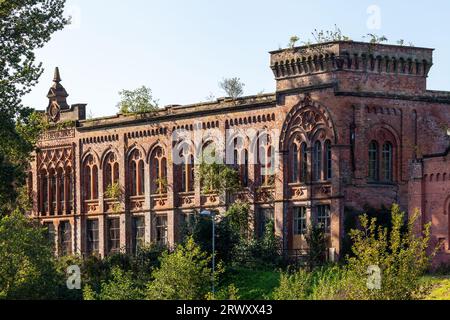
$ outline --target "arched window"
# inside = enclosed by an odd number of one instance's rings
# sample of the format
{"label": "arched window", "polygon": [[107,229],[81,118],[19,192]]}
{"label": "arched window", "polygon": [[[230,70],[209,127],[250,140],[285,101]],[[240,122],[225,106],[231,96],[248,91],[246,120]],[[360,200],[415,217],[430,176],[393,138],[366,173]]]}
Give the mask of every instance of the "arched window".
{"label": "arched window", "polygon": [[316,141],[314,145],[313,162],[313,180],[315,181],[319,181],[323,178],[321,177],[322,165],[322,145],[320,141]]}
{"label": "arched window", "polygon": [[378,181],[379,179],[379,149],[378,144],[376,141],[372,141],[369,146],[369,179],[373,181]]}
{"label": "arched window", "polygon": [[103,178],[104,184],[103,182],[104,193],[111,186],[116,183],[118,183],[119,177],[119,166],[117,156],[115,153],[110,153],[106,158],[104,166],[103,174]]}
{"label": "arched window", "polygon": [[65,174],[66,183],[66,188],[67,192],[66,199],[66,208],[65,210],[66,214],[71,214],[73,210],[74,189],[73,184],[73,173],[71,168],[67,166],[66,171],[66,176]]}
{"label": "arched window", "polygon": [[331,180],[332,176],[332,156],[331,145],[331,141],[327,140],[325,143],[324,148],[325,155],[324,160],[324,176],[326,180]]}
{"label": "arched window", "polygon": [[181,164],[181,192],[187,192],[187,173],[186,166],[183,162],[183,164]]}
{"label": "arched window", "polygon": [[94,200],[98,199],[98,168],[93,156],[89,155],[86,159],[83,168],[83,179],[84,177],[83,184],[83,200]]}
{"label": "arched window", "polygon": [[167,193],[167,162],[164,151],[161,147],[157,147],[151,154],[150,168],[151,194],[163,194]]}
{"label": "arched window", "polygon": [[248,152],[243,146],[243,142],[241,137],[237,137],[234,141],[234,156],[233,161],[235,169],[238,171],[241,183],[243,187],[247,187],[248,185]]}
{"label": "arched window", "polygon": [[49,188],[47,171],[43,169],[40,173],[40,189],[39,196],[40,210],[42,215],[46,215],[48,212],[48,188]]}
{"label": "arched window", "polygon": [[382,155],[382,177],[384,181],[388,182],[392,182],[393,180],[393,147],[391,143],[387,142],[383,144]]}
{"label": "arched window", "polygon": [[195,185],[195,175],[194,160],[194,156],[189,154],[185,154],[184,156],[181,150],[180,155],[181,163],[179,166],[180,170],[181,188],[181,192],[193,192],[195,188],[194,183]]}
{"label": "arched window", "polygon": [[50,209],[50,215],[54,215],[56,211],[57,205],[57,176],[56,172],[52,169],[50,172],[50,194],[51,198],[50,203],[51,204]]}
{"label": "arched window", "polygon": [[307,146],[305,142],[301,142],[301,139],[297,139],[292,143],[291,152],[292,152],[291,159],[291,182],[296,183],[300,182],[305,183],[306,181],[308,165],[307,164]]}
{"label": "arched window", "polygon": [[144,185],[143,181],[144,177],[143,170],[144,172],[144,164],[140,150],[135,150],[130,154],[129,165],[129,173],[130,173],[129,177],[130,195],[133,196],[137,196],[144,195]]}
{"label": "arched window", "polygon": [[304,142],[303,142],[300,147],[301,153],[301,163],[300,180],[303,184],[304,183],[307,181],[308,167],[308,163],[307,144]]}
{"label": "arched window", "polygon": [[258,144],[258,153],[260,172],[260,183],[264,186],[268,186],[272,184],[275,171],[274,163],[275,159],[275,149],[272,147],[271,138],[268,134],[264,134],[259,137]]}
{"label": "arched window", "polygon": [[65,179],[64,172],[62,168],[59,168],[57,173],[57,177],[58,183],[57,181],[58,195],[58,214],[62,215],[64,210],[65,204]]}
{"label": "arched window", "polygon": [[247,150],[245,148],[243,152],[244,154],[244,162],[241,166],[241,178],[242,184],[245,188],[246,187],[248,186],[248,182],[249,176],[248,178],[249,168],[249,155]]}
{"label": "arched window", "polygon": [[98,168],[96,165],[92,167],[92,198],[94,199],[98,199]]}
{"label": "arched window", "polygon": [[295,183],[299,182],[299,160],[300,156],[298,144],[296,143],[295,142],[292,146],[292,155],[291,162],[292,160],[291,173],[291,182]]}
{"label": "arched window", "polygon": [[194,156],[192,155],[190,155],[189,160],[187,166],[189,174],[188,187],[188,191],[194,191],[195,187],[195,171],[194,160]]}

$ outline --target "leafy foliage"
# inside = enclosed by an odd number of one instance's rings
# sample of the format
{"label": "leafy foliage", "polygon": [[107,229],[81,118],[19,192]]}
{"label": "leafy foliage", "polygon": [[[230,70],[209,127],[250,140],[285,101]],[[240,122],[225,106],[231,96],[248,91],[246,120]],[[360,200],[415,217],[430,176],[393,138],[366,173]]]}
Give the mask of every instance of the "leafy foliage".
{"label": "leafy foliage", "polygon": [[281,264],[282,258],[280,255],[281,239],[274,234],[274,221],[269,221],[266,225],[265,231],[263,236],[260,240],[254,237],[246,238],[241,238],[239,243],[235,247],[233,253],[233,263],[237,265],[252,267],[273,267]]}
{"label": "leafy foliage", "polygon": [[275,300],[341,300],[346,298],[346,289],[343,283],[347,283],[347,274],[345,269],[338,266],[329,266],[316,269],[311,272],[309,272],[303,268],[292,274],[286,273],[281,275],[279,287],[275,289],[273,295]]}
{"label": "leafy foliage", "polygon": [[[400,210],[398,205],[393,205],[391,212],[392,226],[391,230],[377,224],[376,218],[369,220],[365,214],[360,219],[360,228],[351,231],[353,256],[347,258],[348,264],[344,266],[334,266],[315,269],[308,273],[303,269],[292,275],[286,274],[282,276],[279,287],[275,291],[275,298],[280,299],[312,299],[316,300],[331,299],[362,300],[407,300],[423,298],[427,291],[421,279],[428,267],[433,253],[428,253],[429,243],[430,225],[426,226],[422,235],[416,234],[414,228],[418,215],[409,220],[404,229],[405,215]],[[381,271],[381,288],[374,288],[368,285],[369,275],[368,271],[370,266],[378,266]]]}
{"label": "leafy foliage", "polygon": [[152,276],[154,280],[148,284],[147,293],[147,298],[154,300],[189,300],[204,299],[208,292],[211,285],[211,281],[212,271],[209,265],[211,257],[201,250],[200,246],[196,245],[193,239],[189,238],[184,245],[179,245],[173,253],[164,253],[160,259],[161,265],[159,268],[153,271]]}
{"label": "leafy foliage", "polygon": [[[405,221],[405,214],[401,212],[398,205],[392,205],[392,230],[378,226],[376,219],[369,220],[366,215],[361,217],[361,229],[355,229],[350,234],[353,241],[352,249],[354,256],[348,258],[348,269],[354,276],[353,288],[351,298],[360,299],[382,299],[409,300],[415,298],[420,292],[420,279],[429,266],[430,260],[434,253],[429,254],[430,224],[425,227],[422,235],[416,235],[414,226],[417,220],[418,213],[408,221],[406,231],[402,232]],[[373,265],[378,266],[381,270],[382,281],[381,290],[371,290],[367,288],[366,281],[368,268]]]}
{"label": "leafy foliage", "polygon": [[308,245],[307,264],[309,269],[312,270],[318,266],[324,265],[326,261],[327,237],[323,229],[315,224],[309,227],[306,236],[306,241]]}
{"label": "leafy foliage", "polygon": [[297,45],[295,44],[301,39],[297,36],[295,35],[291,37],[289,41],[288,47],[292,49],[293,48]]}
{"label": "leafy foliage", "polygon": [[314,33],[313,31],[312,34],[317,44],[318,43],[322,43],[336,41],[351,41],[350,37],[347,36],[343,34],[340,28],[336,25],[334,25],[334,30],[320,30],[314,29]]}
{"label": "leafy foliage", "polygon": [[389,41],[388,40],[385,35],[379,36],[375,34],[370,33],[366,35],[369,39],[369,42],[372,44],[379,44],[385,42]]}
{"label": "leafy foliage", "polygon": [[220,88],[227,94],[227,96],[235,100],[243,95],[244,91],[245,83],[241,82],[240,78],[235,77],[233,78],[227,78],[222,80],[219,84]]}
{"label": "leafy foliage", "polygon": [[16,209],[11,215],[0,218],[0,298],[11,299],[53,299],[57,296],[59,279],[54,263],[51,246],[45,237],[43,228],[36,226],[20,212]]}
{"label": "leafy foliage", "polygon": [[206,300],[220,300],[222,301],[227,300],[231,301],[240,299],[239,292],[239,291],[234,284],[232,284],[227,287],[222,289],[215,293],[209,292],[206,296]]}
{"label": "leafy foliage", "polygon": [[142,300],[144,296],[143,292],[140,288],[136,287],[131,272],[126,272],[118,267],[114,267],[111,272],[112,275],[112,279],[108,281],[102,281],[101,286],[100,293],[98,294],[88,285],[83,288],[83,296],[85,300]]}
{"label": "leafy foliage", "polygon": [[[226,192],[234,192],[240,189],[240,184],[239,175],[237,170],[230,166],[223,164],[211,159],[205,159],[206,155],[203,155],[200,163],[196,171],[197,178],[201,181],[202,188],[202,192],[205,194],[216,193],[220,195],[224,194]],[[215,158],[215,151],[211,151],[211,156]]]}
{"label": "leafy foliage", "polygon": [[299,271],[291,275],[287,274],[282,274],[280,279],[280,283],[279,287],[274,290],[273,296],[275,300],[306,300],[309,294],[310,285],[311,281],[311,274],[301,268]]}
{"label": "leafy foliage", "polygon": [[11,212],[16,205],[17,191],[24,182],[24,173],[29,163],[30,152],[34,150],[34,143],[42,128],[39,117],[32,109],[23,107],[21,99],[37,82],[43,71],[42,64],[35,62],[35,50],[43,47],[45,43],[49,41],[52,34],[64,27],[69,22],[63,16],[65,0],[16,0],[16,1],[0,1],[0,125],[0,180],[2,184],[0,192],[0,208]]}
{"label": "leafy foliage", "polygon": [[152,92],[150,88],[143,86],[134,90],[123,90],[119,92],[121,99],[117,106],[122,114],[139,114],[141,115],[146,114],[150,114],[154,113],[158,111],[158,101],[153,98]]}
{"label": "leafy foliage", "polygon": [[250,235],[250,225],[253,221],[252,222],[252,217],[250,213],[250,207],[248,203],[238,201],[231,206],[230,207],[225,214],[227,221],[234,232],[238,233],[241,237],[247,239]]}

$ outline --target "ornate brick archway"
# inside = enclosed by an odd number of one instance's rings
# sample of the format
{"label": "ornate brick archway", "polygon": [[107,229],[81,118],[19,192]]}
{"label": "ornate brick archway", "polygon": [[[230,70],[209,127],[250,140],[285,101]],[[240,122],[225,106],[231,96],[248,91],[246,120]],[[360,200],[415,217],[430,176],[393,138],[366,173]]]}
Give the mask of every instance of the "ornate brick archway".
{"label": "ornate brick archway", "polygon": [[295,135],[300,134],[305,137],[311,142],[318,136],[321,135],[325,136],[332,140],[333,143],[336,143],[336,136],[335,127],[327,109],[318,103],[312,100],[309,94],[305,94],[304,99],[299,104],[295,105],[287,115],[281,131],[280,140],[280,151],[288,151],[291,140]]}

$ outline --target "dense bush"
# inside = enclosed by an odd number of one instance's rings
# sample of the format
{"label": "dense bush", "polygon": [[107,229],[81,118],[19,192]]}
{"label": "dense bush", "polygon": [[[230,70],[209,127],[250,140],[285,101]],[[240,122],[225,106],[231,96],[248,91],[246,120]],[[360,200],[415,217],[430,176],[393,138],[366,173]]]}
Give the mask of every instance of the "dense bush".
{"label": "dense bush", "polygon": [[[430,224],[426,225],[422,235],[417,235],[414,227],[417,220],[417,214],[406,223],[405,214],[401,212],[398,205],[393,205],[391,212],[392,226],[390,232],[387,228],[377,225],[377,218],[370,219],[366,216],[360,218],[361,228],[353,230],[349,233],[353,243],[352,250],[354,256],[348,257],[348,268],[354,277],[353,287],[358,290],[352,290],[350,298],[361,299],[369,299],[408,300],[416,298],[421,294],[421,285],[420,280],[429,266],[433,254],[429,254]],[[370,266],[378,266],[381,270],[381,290],[370,290],[367,285],[367,273]]]}
{"label": "dense bush", "polygon": [[[209,266],[211,258],[209,255],[201,250],[200,246],[196,245],[193,239],[189,238],[184,245],[179,245],[173,253],[163,253],[160,259],[161,265],[152,272],[153,281],[149,282],[147,290],[147,298],[151,300],[193,300],[204,299],[210,290],[212,277],[212,271]],[[216,272],[216,277],[221,271],[220,266]]]}
{"label": "dense bush", "polygon": [[58,274],[54,263],[52,249],[49,242],[45,237],[44,229],[40,226],[36,225],[19,211],[15,211],[10,216],[4,216],[0,218],[0,299],[54,299],[58,298],[58,293],[62,278]]}
{"label": "dense bush", "polygon": [[311,225],[313,226],[309,226],[306,236],[306,241],[309,249],[307,255],[306,259],[306,263],[310,271],[319,266],[323,266],[326,262],[327,254],[327,236],[322,228],[316,225]]}
{"label": "dense bush", "polygon": [[281,265],[282,261],[282,256],[280,255],[281,241],[274,233],[274,222],[270,221],[266,225],[265,233],[261,239],[257,239],[253,237],[247,238],[241,238],[238,244],[234,247],[232,260],[234,265],[240,265],[250,267],[264,268],[267,267],[275,267]]}
{"label": "dense bush", "polygon": [[[352,249],[353,255],[348,257],[346,266],[339,267],[319,268],[310,273],[301,270],[292,275],[286,274],[282,275],[280,285],[275,291],[274,298],[291,300],[315,299],[319,300],[330,299],[383,300],[408,300],[422,298],[424,293],[421,279],[428,267],[432,256],[427,252],[429,248],[429,225],[426,226],[422,235],[415,234],[414,227],[417,218],[412,218],[405,224],[405,215],[400,210],[398,205],[393,205],[391,212],[391,229],[377,224],[377,218],[369,219],[367,215],[360,216],[360,228],[354,229],[349,233],[353,244]],[[379,286],[369,286],[369,270],[374,267],[381,271],[379,279]]]}
{"label": "dense bush", "polygon": [[88,285],[85,286],[83,290],[83,296],[84,300],[142,300],[144,297],[144,292],[136,283],[131,272],[126,272],[118,267],[113,267],[111,271],[111,279],[107,281],[103,280],[100,287],[99,293],[97,293]]}

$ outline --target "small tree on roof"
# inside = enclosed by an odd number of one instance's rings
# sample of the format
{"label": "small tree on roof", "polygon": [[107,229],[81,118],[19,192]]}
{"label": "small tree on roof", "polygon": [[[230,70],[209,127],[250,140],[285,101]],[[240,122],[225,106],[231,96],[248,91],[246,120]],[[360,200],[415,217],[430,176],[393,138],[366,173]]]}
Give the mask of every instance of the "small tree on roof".
{"label": "small tree on roof", "polygon": [[222,80],[219,84],[220,88],[225,91],[228,97],[230,97],[235,100],[243,95],[244,91],[245,84],[239,80],[241,79],[236,77],[235,77],[233,78],[226,78]]}

